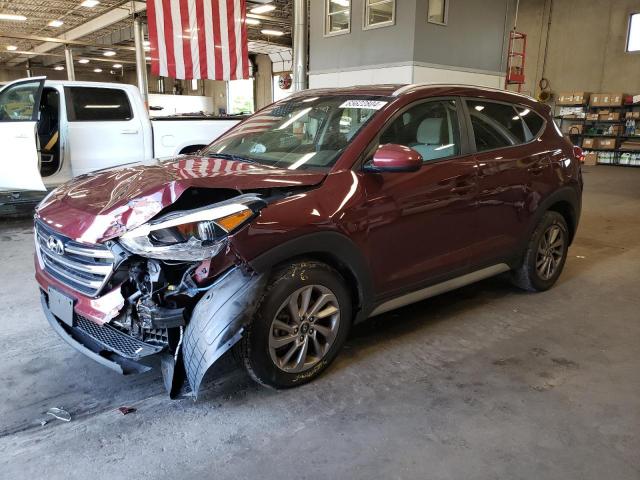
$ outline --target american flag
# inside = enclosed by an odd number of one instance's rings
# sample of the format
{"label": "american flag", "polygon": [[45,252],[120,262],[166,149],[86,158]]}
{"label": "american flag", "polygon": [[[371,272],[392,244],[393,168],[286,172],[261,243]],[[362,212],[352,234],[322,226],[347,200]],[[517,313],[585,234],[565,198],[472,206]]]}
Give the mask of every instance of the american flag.
{"label": "american flag", "polygon": [[152,71],[154,75],[179,79],[197,79],[232,80],[249,78],[249,71],[245,0],[147,0],[147,9]]}

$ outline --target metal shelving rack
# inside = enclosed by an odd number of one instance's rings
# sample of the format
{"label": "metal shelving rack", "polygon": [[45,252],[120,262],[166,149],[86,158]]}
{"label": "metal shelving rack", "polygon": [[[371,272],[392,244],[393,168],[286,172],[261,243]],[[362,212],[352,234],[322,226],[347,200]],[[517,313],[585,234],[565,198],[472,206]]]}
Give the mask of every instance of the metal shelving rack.
{"label": "metal shelving rack", "polygon": [[[634,167],[640,167],[640,150],[633,150],[621,148],[620,144],[622,140],[631,139],[638,139],[640,142],[640,135],[613,134],[589,133],[584,131],[589,127],[597,129],[599,125],[621,125],[624,133],[624,126],[627,119],[623,117],[627,111],[633,111],[634,107],[640,110],[640,104],[601,106],[593,106],[587,103],[579,103],[574,104],[564,104],[560,105],[556,104],[554,108],[554,119],[559,120],[558,125],[561,131],[569,136],[573,144],[582,146],[584,138],[616,138],[616,143],[615,148],[584,148],[585,152],[611,152],[614,154],[609,161],[600,161],[601,156],[598,156],[597,164]],[[596,113],[600,110],[616,110],[620,111],[620,120],[586,120],[586,113]],[[557,108],[565,107],[574,108],[581,107],[585,116],[584,118],[555,115]],[[582,132],[578,133],[565,132],[566,122],[575,125],[582,125]],[[620,163],[625,153],[637,154],[637,159],[632,163]],[[636,119],[639,124],[640,120]]]}

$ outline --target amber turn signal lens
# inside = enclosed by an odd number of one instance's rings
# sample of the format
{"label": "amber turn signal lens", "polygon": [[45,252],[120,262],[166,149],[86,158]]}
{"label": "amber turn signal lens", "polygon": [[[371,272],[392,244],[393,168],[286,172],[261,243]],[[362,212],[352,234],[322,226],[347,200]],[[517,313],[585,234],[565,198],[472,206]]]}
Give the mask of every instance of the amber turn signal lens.
{"label": "amber turn signal lens", "polygon": [[247,209],[221,218],[216,220],[216,223],[223,228],[228,232],[230,232],[236,228],[252,216],[253,214],[252,210]]}

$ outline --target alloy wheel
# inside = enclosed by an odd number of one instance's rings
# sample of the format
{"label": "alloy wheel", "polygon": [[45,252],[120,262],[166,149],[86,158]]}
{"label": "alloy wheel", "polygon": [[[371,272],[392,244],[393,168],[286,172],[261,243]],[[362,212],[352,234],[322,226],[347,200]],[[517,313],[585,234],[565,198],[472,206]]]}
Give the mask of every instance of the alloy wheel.
{"label": "alloy wheel", "polygon": [[546,229],[540,240],[536,257],[536,270],[540,278],[547,281],[555,275],[563,259],[565,244],[565,236],[563,231],[558,225],[553,224]]}
{"label": "alloy wheel", "polygon": [[310,285],[301,288],[292,293],[281,305],[272,321],[269,337],[269,351],[271,359],[277,367],[288,373],[298,373],[308,370],[318,364],[325,356],[330,349],[336,338],[338,332],[340,320],[340,309],[336,296],[327,288],[321,285]]}

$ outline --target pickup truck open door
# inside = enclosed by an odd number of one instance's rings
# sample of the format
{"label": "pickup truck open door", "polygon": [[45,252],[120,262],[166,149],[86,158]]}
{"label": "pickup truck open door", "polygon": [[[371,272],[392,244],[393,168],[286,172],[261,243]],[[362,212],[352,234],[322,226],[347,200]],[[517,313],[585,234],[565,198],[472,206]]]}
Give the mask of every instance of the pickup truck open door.
{"label": "pickup truck open door", "polygon": [[46,77],[34,77],[10,83],[0,89],[0,190],[37,190],[42,191],[46,190],[40,174],[37,129],[40,101]]}

